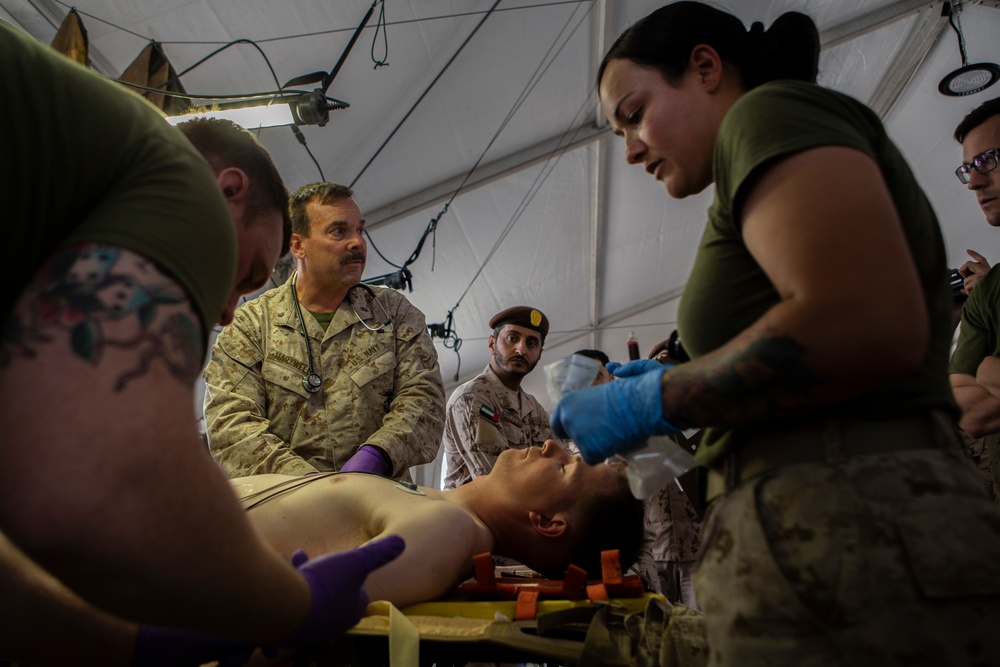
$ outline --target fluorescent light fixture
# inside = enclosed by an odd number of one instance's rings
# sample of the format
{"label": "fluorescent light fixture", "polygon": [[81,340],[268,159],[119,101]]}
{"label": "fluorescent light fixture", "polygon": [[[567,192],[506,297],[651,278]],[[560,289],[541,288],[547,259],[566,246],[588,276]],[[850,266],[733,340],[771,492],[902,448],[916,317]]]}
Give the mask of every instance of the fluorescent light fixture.
{"label": "fluorescent light fixture", "polygon": [[222,118],[227,119],[249,130],[296,124],[289,103],[276,103],[266,106],[261,106],[227,109],[205,110],[177,116],[170,116],[166,118],[167,122],[173,125],[195,118]]}
{"label": "fluorescent light fixture", "polygon": [[173,125],[198,117],[217,118],[225,118],[250,130],[287,125],[312,125],[325,126],[329,119],[329,110],[348,108],[348,103],[328,97],[318,90],[309,93],[283,94],[267,97],[259,97],[254,100],[246,99],[200,108],[181,115],[167,117],[167,121]]}

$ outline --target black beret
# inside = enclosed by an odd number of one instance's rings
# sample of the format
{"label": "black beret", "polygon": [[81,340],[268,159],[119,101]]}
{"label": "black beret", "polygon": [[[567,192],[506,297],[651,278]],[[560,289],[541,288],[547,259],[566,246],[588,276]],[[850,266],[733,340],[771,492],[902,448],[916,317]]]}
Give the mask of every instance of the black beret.
{"label": "black beret", "polygon": [[540,310],[525,306],[516,306],[504,310],[494,315],[489,322],[490,329],[495,329],[505,324],[511,324],[531,329],[540,333],[543,341],[549,330],[549,323],[547,318]]}

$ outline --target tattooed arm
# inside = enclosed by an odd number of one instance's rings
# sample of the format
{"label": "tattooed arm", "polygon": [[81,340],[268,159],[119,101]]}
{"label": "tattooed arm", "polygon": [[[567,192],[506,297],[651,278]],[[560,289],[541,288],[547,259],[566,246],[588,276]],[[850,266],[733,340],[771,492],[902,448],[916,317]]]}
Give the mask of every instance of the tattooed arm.
{"label": "tattooed arm", "polygon": [[92,244],[61,253],[41,270],[19,300],[5,326],[0,363],[0,416],[4,461],[0,469],[0,528],[20,549],[87,601],[124,618],[178,626],[237,639],[274,640],[290,634],[306,616],[310,595],[304,580],[256,536],[233,498],[228,483],[200,443],[195,426],[193,387],[204,350],[199,323],[184,291],[139,254]]}
{"label": "tattooed arm", "polygon": [[[781,301],[731,341],[709,354],[669,370],[663,377],[663,416],[676,426],[731,425],[810,412],[821,406],[848,400],[916,368],[925,354],[929,338],[929,320],[918,275],[894,205],[877,165],[863,153],[849,148],[828,146],[797,153],[774,163],[757,177],[743,203],[741,220],[744,242],[781,297]],[[879,277],[879,290],[872,289],[871,276]]]}

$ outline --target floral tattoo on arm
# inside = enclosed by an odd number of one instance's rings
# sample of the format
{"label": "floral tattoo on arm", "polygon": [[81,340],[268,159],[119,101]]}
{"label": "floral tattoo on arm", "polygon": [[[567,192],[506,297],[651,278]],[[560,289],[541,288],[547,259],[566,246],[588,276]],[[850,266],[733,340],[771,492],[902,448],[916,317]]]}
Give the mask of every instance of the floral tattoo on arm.
{"label": "floral tattoo on arm", "polygon": [[109,350],[117,349],[135,352],[115,381],[114,390],[121,391],[133,380],[143,376],[156,363],[163,363],[177,379],[186,383],[192,382],[200,370],[204,342],[200,326],[192,314],[187,295],[149,260],[133,252],[107,245],[85,244],[59,254],[44,268],[5,324],[0,349],[0,367],[7,367],[14,358],[35,358],[41,346],[67,339],[73,355],[94,365],[102,364]]}

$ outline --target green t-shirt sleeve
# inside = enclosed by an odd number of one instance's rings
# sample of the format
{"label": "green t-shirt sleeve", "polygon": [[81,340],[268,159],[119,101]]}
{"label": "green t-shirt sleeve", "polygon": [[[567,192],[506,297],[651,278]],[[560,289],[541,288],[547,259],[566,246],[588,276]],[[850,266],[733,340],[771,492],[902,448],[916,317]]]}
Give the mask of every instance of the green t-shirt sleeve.
{"label": "green t-shirt sleeve", "polygon": [[963,308],[958,342],[949,365],[949,372],[975,375],[982,360],[987,356],[1000,355],[1000,272],[994,267],[980,281],[972,291]]}
{"label": "green t-shirt sleeve", "polygon": [[[873,157],[873,137],[864,131],[871,119],[858,122],[859,112],[857,106],[832,103],[826,107],[819,106],[810,94],[810,86],[800,83],[777,82],[759,88],[742,96],[725,117],[718,135],[714,162],[716,170],[717,205],[736,208],[745,186],[757,168],[775,158],[819,146],[838,145],[855,148]],[[731,208],[720,212],[721,217],[736,221]]]}
{"label": "green t-shirt sleeve", "polygon": [[177,129],[166,123],[159,111],[141,97],[83,67],[0,21],[0,90],[17,104],[0,104],[0,176],[12,233],[0,247],[0,260],[6,267],[19,267],[11,277],[12,292],[0,302],[0,315],[5,315],[38,268],[61,248],[89,242],[118,246],[147,257],[185,289],[206,334],[217,321],[231,291],[236,268],[236,238],[228,207],[208,163]]}

